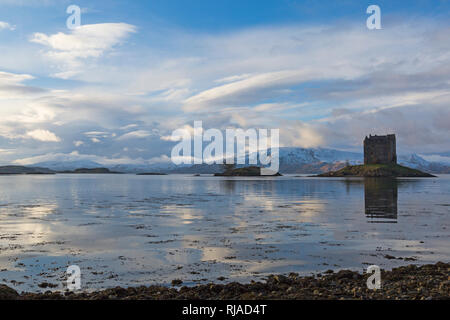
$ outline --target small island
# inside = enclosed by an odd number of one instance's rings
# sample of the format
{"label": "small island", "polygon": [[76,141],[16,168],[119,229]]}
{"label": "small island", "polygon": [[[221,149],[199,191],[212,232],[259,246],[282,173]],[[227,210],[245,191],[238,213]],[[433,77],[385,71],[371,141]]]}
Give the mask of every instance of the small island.
{"label": "small island", "polygon": [[325,173],[318,175],[318,177],[436,177],[428,173],[423,172],[419,170],[413,169],[396,164],[369,164],[367,165],[361,165],[347,166],[337,171]]}
{"label": "small island", "polygon": [[262,176],[260,177],[269,176],[283,176],[278,172],[271,175],[261,175],[261,168],[256,166],[252,166],[240,168],[235,168],[234,165],[225,165],[225,171],[221,173],[215,173],[214,176],[223,176],[227,177],[236,176]]}
{"label": "small island", "polygon": [[148,176],[163,175],[167,175],[167,173],[150,172],[145,172],[143,173],[137,173],[136,175],[144,176]]}
{"label": "small island", "polygon": [[364,143],[364,165],[349,165],[339,170],[325,173],[317,175],[317,177],[435,177],[435,176],[421,171],[403,166],[397,164],[396,145],[396,139],[394,134],[384,136],[370,136],[365,138]]}
{"label": "small island", "polygon": [[112,171],[107,168],[78,168],[80,169],[76,169],[73,171],[61,171],[57,173],[72,174],[121,174],[121,172],[118,172]]}

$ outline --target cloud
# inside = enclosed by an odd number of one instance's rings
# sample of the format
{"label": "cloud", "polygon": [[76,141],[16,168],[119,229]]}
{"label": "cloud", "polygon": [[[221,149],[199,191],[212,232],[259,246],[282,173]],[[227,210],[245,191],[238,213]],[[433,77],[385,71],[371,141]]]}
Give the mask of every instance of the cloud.
{"label": "cloud", "polygon": [[26,133],[26,136],[33,139],[40,141],[47,142],[58,142],[62,140],[53,133],[47,130],[44,130],[38,129],[36,130],[30,131]]}
{"label": "cloud", "polygon": [[[414,33],[407,24],[400,23],[390,26],[389,32],[371,33],[367,30],[351,24],[336,26],[320,26],[314,27],[298,26],[259,28],[237,32],[217,37],[195,39],[194,42],[209,52],[208,66],[216,75],[209,87],[191,90],[196,93],[185,99],[183,109],[187,112],[215,112],[224,107],[237,108],[245,105],[258,104],[277,99],[300,99],[296,103],[314,100],[330,103],[364,98],[427,92],[433,90],[448,90],[448,52],[450,45],[442,43],[442,35],[448,32],[448,28],[437,26],[425,21],[420,21],[422,33]],[[217,79],[217,72],[227,76]],[[406,39],[399,46],[398,38]]]}
{"label": "cloud", "polygon": [[26,74],[19,74],[4,72],[0,71],[0,84],[18,84],[26,80],[30,80],[35,78],[34,77],[30,75]]}
{"label": "cloud", "polygon": [[125,140],[135,138],[144,138],[148,137],[152,135],[152,132],[151,132],[144,130],[136,130],[138,131],[133,131],[125,134],[117,138],[117,140]]}
{"label": "cloud", "polygon": [[152,158],[148,160],[148,164],[155,164],[168,163],[172,161],[170,157],[164,154],[163,155],[156,157],[152,157]]}
{"label": "cloud", "polygon": [[280,145],[283,146],[293,147],[291,146],[307,148],[318,147],[324,145],[325,139],[323,135],[320,131],[318,127],[310,124],[299,121],[289,121],[282,124],[280,131]]}
{"label": "cloud", "polygon": [[70,78],[82,71],[84,60],[91,58],[98,58],[108,51],[112,49],[132,33],[136,32],[136,27],[132,25],[124,23],[104,23],[98,24],[83,25],[75,29],[69,33],[60,32],[52,35],[47,35],[43,33],[34,33],[30,41],[36,43],[43,45],[50,49],[45,53],[47,58],[57,63],[61,71],[53,76],[65,79]]}
{"label": "cloud", "polygon": [[0,71],[0,99],[9,99],[13,98],[22,97],[25,95],[34,95],[42,93],[45,93],[45,90],[40,88],[25,85],[23,82],[34,79],[34,77],[28,74],[18,74]]}
{"label": "cloud", "polygon": [[383,108],[367,111],[359,111],[333,118],[325,119],[311,123],[325,137],[325,141],[328,145],[335,146],[352,146],[360,149],[362,143],[363,137],[369,134],[379,134],[396,133],[397,137],[397,146],[400,151],[409,151],[418,153],[449,150],[448,139],[447,139],[449,132],[448,128],[441,128],[435,124],[436,119],[446,119],[450,118],[450,111],[448,107],[450,103],[450,94],[444,100],[443,96],[436,100],[432,99],[413,104],[409,104],[399,107]]}
{"label": "cloud", "polygon": [[239,75],[234,75],[230,76],[215,80],[214,82],[217,83],[227,83],[234,82],[236,81],[245,79],[250,77],[252,75],[250,74],[241,74]]}
{"label": "cloud", "polygon": [[185,104],[183,108],[186,111],[197,111],[215,105],[215,106],[233,103],[243,103],[253,100],[255,94],[262,95],[261,91],[275,88],[297,83],[303,81],[307,80],[307,76],[305,72],[301,70],[284,70],[282,71],[272,72],[255,75],[242,80],[237,81],[209,89],[199,93],[185,100]]}
{"label": "cloud", "polygon": [[0,154],[2,155],[6,154],[10,154],[14,153],[15,150],[11,149],[0,149]]}
{"label": "cloud", "polygon": [[[0,148],[8,149],[17,142],[14,159],[23,159],[42,154],[68,154],[75,147],[88,154],[111,159],[140,159],[144,161],[165,153],[175,144],[170,134],[177,128],[192,130],[194,120],[203,120],[203,128],[280,128],[281,143],[285,146],[322,146],[360,149],[363,137],[370,133],[396,132],[400,147],[417,152],[450,151],[448,118],[450,66],[450,43],[445,41],[450,30],[447,22],[414,21],[413,25],[400,20],[381,32],[369,32],[362,24],[268,26],[214,34],[179,31],[166,33],[155,42],[138,43],[118,48],[135,30],[134,26],[119,24],[111,29],[110,24],[93,25],[65,33],[35,34],[24,53],[36,64],[42,65],[37,73],[17,64],[6,70],[25,70],[12,73],[0,72],[0,137]],[[39,148],[35,148],[36,141],[23,138],[26,132],[47,130],[60,136],[60,144],[41,143]],[[76,81],[47,80],[42,76],[56,73],[48,66],[55,66],[62,77],[76,77]],[[51,64],[38,59],[35,43],[45,46],[43,52]],[[13,59],[2,56],[0,62],[8,66]],[[146,30],[146,36],[153,37],[159,30]],[[41,82],[46,89],[29,86]]]}
{"label": "cloud", "polygon": [[138,124],[130,124],[120,127],[121,130],[125,130],[138,127]]}
{"label": "cloud", "polygon": [[[174,142],[179,141],[183,139],[188,139],[195,136],[195,129],[191,125],[187,124],[175,129],[174,130],[170,135],[160,136],[160,139],[164,141],[169,141]],[[198,133],[203,134],[203,128],[199,129]]]}
{"label": "cloud", "polygon": [[85,132],[84,135],[89,136],[94,136],[94,137],[96,136],[105,137],[109,136],[109,133],[108,132],[98,131],[92,131],[88,132]]}
{"label": "cloud", "polygon": [[15,30],[15,26],[13,26],[6,22],[0,21],[0,31],[3,30],[8,30],[13,31]]}

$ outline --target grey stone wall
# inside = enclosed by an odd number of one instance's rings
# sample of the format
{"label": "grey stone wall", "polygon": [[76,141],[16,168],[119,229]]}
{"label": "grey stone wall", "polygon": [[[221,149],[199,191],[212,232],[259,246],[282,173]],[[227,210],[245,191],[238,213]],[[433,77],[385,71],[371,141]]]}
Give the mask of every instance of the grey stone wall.
{"label": "grey stone wall", "polygon": [[396,145],[396,139],[394,134],[390,135],[382,136],[372,136],[366,137],[364,141],[364,164],[397,164]]}

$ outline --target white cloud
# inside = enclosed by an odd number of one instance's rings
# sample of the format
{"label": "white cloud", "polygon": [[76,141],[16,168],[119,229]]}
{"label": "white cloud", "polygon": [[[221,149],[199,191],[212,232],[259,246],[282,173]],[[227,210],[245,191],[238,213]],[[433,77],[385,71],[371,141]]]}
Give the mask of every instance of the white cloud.
{"label": "white cloud", "polygon": [[4,155],[7,154],[11,154],[15,151],[12,149],[0,149],[0,154]]}
{"label": "white cloud", "polygon": [[[161,136],[160,137],[161,140],[165,141],[169,141],[173,142],[180,141],[183,137],[188,139],[194,136],[195,128],[188,124],[186,124],[174,130],[174,131],[171,135]],[[203,131],[203,128],[201,128],[201,131],[199,131],[202,135]]]}
{"label": "white cloud", "polygon": [[[449,30],[425,21],[418,21],[422,33],[413,33],[414,28],[405,24],[390,25],[389,32],[374,33],[355,25],[326,26],[316,27],[299,26],[258,28],[228,34],[223,36],[198,38],[191,40],[200,47],[205,48],[204,52],[208,57],[203,66],[196,65],[192,67],[191,75],[195,76],[196,69],[211,69],[211,82],[190,90],[196,93],[185,99],[184,110],[188,112],[208,111],[215,112],[224,107],[240,108],[244,105],[254,104],[291,95],[299,91],[296,86],[313,81],[321,81],[312,88],[305,88],[315,95],[301,98],[308,99],[325,100],[329,87],[333,88],[335,83],[342,83],[341,87],[331,92],[342,96],[327,99],[329,103],[343,98],[384,97],[394,94],[400,95],[407,91],[418,93],[445,86],[444,74],[448,78],[449,71],[447,67],[449,44],[442,44],[441,37]],[[398,39],[403,39],[400,46]],[[376,92],[369,88],[377,88]]]}
{"label": "white cloud", "polygon": [[78,147],[84,144],[84,142],[82,141],[74,141],[74,145],[77,147]]}
{"label": "white cloud", "polygon": [[[247,97],[252,95],[258,91],[265,90],[297,83],[308,80],[308,76],[306,72],[301,70],[285,70],[281,71],[264,73],[249,77],[245,79],[237,81],[209,89],[199,93],[185,100],[184,110],[189,111],[198,111],[212,106],[210,105],[222,105],[226,103],[242,101],[247,101]],[[310,81],[314,76],[309,76]]]}
{"label": "white cloud", "polygon": [[52,35],[47,35],[43,33],[35,33],[30,41],[36,43],[49,47],[46,56],[57,63],[61,71],[55,74],[56,77],[65,79],[70,78],[82,71],[83,67],[83,61],[90,58],[98,58],[125,39],[131,33],[136,32],[136,27],[132,25],[124,23],[105,23],[99,24],[82,25],[69,33],[60,32]]}
{"label": "white cloud", "polygon": [[152,134],[151,132],[144,130],[137,130],[125,134],[117,138],[117,140],[125,140],[135,138],[145,138],[151,136]]}
{"label": "white cloud", "polygon": [[19,74],[0,71],[0,99],[6,99],[21,98],[25,96],[38,95],[46,92],[43,89],[25,85],[23,82],[34,79],[34,77],[28,74]]}
{"label": "white cloud", "polygon": [[8,30],[13,31],[15,30],[15,26],[13,26],[7,22],[1,21],[0,22],[0,31],[3,30]]}
{"label": "white cloud", "polygon": [[228,83],[236,81],[245,79],[250,77],[252,75],[250,74],[243,74],[239,75],[236,75],[230,76],[215,80],[214,82],[217,83]]}
{"label": "white cloud", "polygon": [[358,111],[350,113],[344,116],[339,116],[335,119],[329,119],[325,121],[317,121],[311,124],[326,138],[325,141],[328,145],[354,146],[360,148],[362,144],[362,138],[369,134],[377,134],[396,133],[397,137],[397,146],[400,151],[432,153],[437,152],[447,151],[450,146],[448,144],[448,138],[449,128],[439,126],[439,119],[450,119],[450,110],[448,106],[450,102],[450,95],[448,95],[446,101],[439,101],[440,103],[432,100],[417,104],[407,105],[401,107],[383,108],[369,112],[364,111]]}
{"label": "white cloud", "polygon": [[48,130],[36,129],[38,130],[28,131],[26,134],[27,137],[40,141],[47,142],[58,142],[62,140],[58,137],[52,132]]}
{"label": "white cloud", "polygon": [[98,131],[91,131],[89,132],[85,132],[84,134],[88,136],[95,136],[106,137],[110,134],[108,132]]}
{"label": "white cloud", "polygon": [[313,125],[299,121],[292,121],[283,123],[280,129],[280,142],[281,146],[289,146],[301,147],[305,148],[318,147],[323,145],[325,141],[324,137],[318,128]]}
{"label": "white cloud", "polygon": [[[359,151],[364,134],[396,130],[400,147],[415,148],[416,153],[450,150],[448,138],[450,127],[448,120],[450,61],[450,42],[446,41],[449,29],[426,21],[415,21],[413,26],[401,23],[389,25],[389,32],[371,32],[357,24],[347,24],[316,27],[293,25],[286,27],[273,26],[218,34],[167,33],[160,42],[123,46],[119,52],[114,50],[132,31],[121,24],[124,33],[102,36],[95,24],[93,29],[45,35],[34,35],[33,42],[45,45],[44,53],[51,63],[36,59],[36,44],[28,43],[27,50],[17,50],[6,59],[2,53],[0,64],[6,70],[25,70],[14,73],[0,72],[0,134],[8,139],[23,138],[25,132],[62,126],[58,131],[64,130],[64,141],[58,145],[46,144],[37,152],[68,152],[74,148],[74,141],[85,141],[83,151],[118,158],[127,146],[130,157],[151,157],[164,153],[173,142],[170,133],[177,128],[191,129],[194,120],[203,120],[205,128],[279,128],[282,145],[356,147]],[[29,80],[39,83],[32,75],[53,73],[48,66],[55,66],[68,77],[78,73],[78,82],[57,82],[58,90],[44,90],[26,85]],[[35,142],[21,139],[14,159],[36,155],[37,150],[27,146]],[[10,56],[26,51],[29,61],[42,65],[37,72],[27,64],[24,68]],[[104,142],[93,145],[90,141],[94,138]],[[8,150],[10,140],[0,146]],[[50,88],[54,82],[44,81]]]}
{"label": "white cloud", "polygon": [[5,72],[0,71],[0,84],[17,84],[22,82],[26,80],[30,80],[35,78],[34,77],[30,75],[26,74],[17,74]]}
{"label": "white cloud", "polygon": [[136,124],[128,124],[130,125],[126,125],[119,128],[122,130],[126,130],[137,127],[139,126]]}
{"label": "white cloud", "polygon": [[168,163],[172,161],[170,157],[166,155],[162,155],[158,157],[152,157],[152,158],[148,160],[148,164],[155,164],[164,163]]}

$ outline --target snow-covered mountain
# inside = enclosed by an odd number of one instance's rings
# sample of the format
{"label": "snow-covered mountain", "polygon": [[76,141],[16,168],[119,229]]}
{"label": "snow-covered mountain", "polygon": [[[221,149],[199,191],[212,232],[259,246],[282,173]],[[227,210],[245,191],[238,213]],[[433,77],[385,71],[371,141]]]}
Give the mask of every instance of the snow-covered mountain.
{"label": "snow-covered mountain", "polygon": [[157,163],[149,165],[141,164],[120,164],[112,166],[106,166],[111,170],[119,172],[133,173],[154,172],[156,173],[169,172],[177,169],[189,167],[192,165],[182,165],[178,166],[170,162],[166,162],[162,163]]}
{"label": "snow-covered mountain", "polygon": [[409,155],[402,155],[398,156],[398,162],[402,165],[413,168],[425,167],[429,165],[429,162],[424,159],[416,154],[411,154]]}
{"label": "snow-covered mountain", "polygon": [[[334,149],[322,148],[309,148],[283,147],[279,149],[280,172],[285,173],[319,173],[342,168],[347,164],[363,164],[363,153],[344,151]],[[51,161],[32,164],[35,166],[47,168],[58,171],[71,170],[79,168],[91,168],[106,167],[113,171],[133,173],[146,172],[199,173],[212,173],[219,172],[222,168],[220,164],[212,165],[183,165],[177,166],[170,162],[165,162],[146,165],[144,164],[121,164],[110,166],[90,161]],[[416,154],[409,154],[405,155],[399,155],[398,160],[399,164],[431,173],[450,173],[450,165],[444,163],[429,161]],[[238,165],[239,168],[244,165]]]}
{"label": "snow-covered mountain", "polygon": [[[279,171],[282,173],[321,173],[342,168],[348,164],[354,165],[363,163],[363,153],[353,152],[324,148],[306,148],[284,147],[279,149],[279,156],[280,164]],[[442,163],[429,162],[416,154],[399,155],[399,164],[418,169],[426,172],[435,173],[450,173],[450,166]],[[204,165],[195,165],[182,168],[178,168],[173,172],[184,173],[212,173],[217,172],[223,168],[219,165]],[[241,167],[245,165],[237,165],[237,167]]]}
{"label": "snow-covered mountain", "polygon": [[[363,153],[351,152],[332,149],[322,148],[305,149],[303,148],[280,148],[280,171],[288,173],[292,172],[301,173],[320,172],[338,169],[348,164],[354,165],[363,163],[364,159]],[[400,154],[398,158],[398,163],[405,166],[427,172],[434,173],[450,173],[450,165],[445,162],[429,161],[417,154]],[[433,159],[437,157],[428,157]]]}
{"label": "snow-covered mountain", "polygon": [[400,155],[398,158],[398,163],[411,168],[418,169],[425,172],[434,173],[450,173],[450,166],[448,163],[442,162],[428,161],[422,157],[416,154],[411,154],[409,155]]}
{"label": "snow-covered mountain", "polygon": [[48,161],[36,163],[31,166],[36,167],[47,168],[56,171],[75,170],[73,169],[83,168],[87,168],[89,169],[103,167],[102,165],[96,162],[88,160],[80,160],[76,161]]}
{"label": "snow-covered mountain", "polygon": [[280,160],[286,164],[307,163],[323,162],[327,163],[344,162],[348,162],[352,164],[362,163],[363,159],[363,155],[361,153],[342,151],[333,149],[319,148],[302,148],[288,147],[284,147],[279,150]]}

